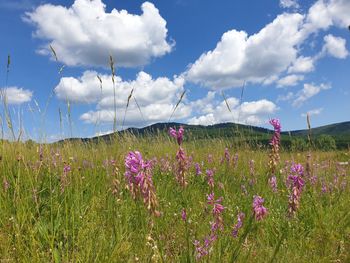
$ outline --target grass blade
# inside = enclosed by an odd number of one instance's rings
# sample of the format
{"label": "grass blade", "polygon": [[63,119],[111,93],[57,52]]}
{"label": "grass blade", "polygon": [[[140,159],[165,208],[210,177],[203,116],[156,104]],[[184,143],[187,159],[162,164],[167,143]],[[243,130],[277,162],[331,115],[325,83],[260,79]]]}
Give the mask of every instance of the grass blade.
{"label": "grass blade", "polygon": [[181,95],[179,99],[172,112],[171,116],[170,116],[168,121],[170,121],[173,115],[181,102],[186,92],[186,90],[184,90]]}

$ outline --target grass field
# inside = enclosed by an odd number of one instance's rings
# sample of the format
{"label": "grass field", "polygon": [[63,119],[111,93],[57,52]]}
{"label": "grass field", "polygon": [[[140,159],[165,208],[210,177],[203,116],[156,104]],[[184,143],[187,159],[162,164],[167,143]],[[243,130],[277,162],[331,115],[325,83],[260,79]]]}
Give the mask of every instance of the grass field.
{"label": "grass field", "polygon": [[[182,158],[176,158],[179,147],[174,138],[162,136],[139,138],[124,134],[112,143],[85,144],[76,142],[43,145],[1,142],[0,176],[2,184],[0,195],[0,262],[235,262],[350,262],[349,164],[349,151],[318,152],[280,152],[280,159],[275,165],[276,186],[271,181],[271,149],[252,150],[244,147],[237,148],[231,141],[217,139],[194,141],[189,138],[181,144]],[[136,181],[128,183],[124,174],[126,170],[125,159],[130,151],[139,151],[143,157],[143,166],[133,174],[141,173],[146,181],[142,185]],[[298,175],[290,169],[294,163],[300,163],[304,168],[304,172]],[[300,176],[304,185],[299,189],[288,176]],[[253,196],[261,196],[265,201],[253,209]]]}

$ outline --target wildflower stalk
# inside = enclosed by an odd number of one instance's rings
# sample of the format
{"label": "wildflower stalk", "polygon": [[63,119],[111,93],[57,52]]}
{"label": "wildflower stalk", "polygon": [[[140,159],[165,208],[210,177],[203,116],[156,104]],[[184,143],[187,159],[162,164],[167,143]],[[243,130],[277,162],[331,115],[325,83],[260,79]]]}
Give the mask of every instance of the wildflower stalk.
{"label": "wildflower stalk", "polygon": [[169,131],[170,136],[175,138],[176,139],[179,146],[179,148],[176,154],[177,166],[175,173],[176,179],[180,185],[184,188],[187,186],[187,178],[186,178],[189,162],[188,158],[185,151],[184,150],[181,146],[183,139],[184,129],[181,125],[178,131],[175,130],[177,129],[170,128]]}
{"label": "wildflower stalk", "polygon": [[152,170],[152,164],[148,161],[144,161],[140,152],[136,151],[134,152],[130,152],[125,158],[125,165],[126,169],[125,173],[125,177],[127,181],[129,190],[131,194],[134,199],[138,198],[142,198],[144,204],[151,213],[156,216],[160,215],[160,211],[157,211],[158,203],[157,197],[155,191],[152,178],[153,177]]}
{"label": "wildflower stalk", "polygon": [[252,232],[255,228],[256,227],[254,223],[254,217],[252,214],[249,219],[244,232],[240,237],[237,245],[233,251],[232,255],[231,256],[230,262],[236,262],[237,259],[240,253],[242,245],[245,239],[246,239],[250,232]]}
{"label": "wildflower stalk", "polygon": [[294,216],[295,215],[297,210],[299,209],[301,196],[304,185],[304,181],[303,177],[304,173],[304,169],[302,165],[300,164],[293,164],[291,168],[291,173],[288,177],[287,181],[291,188],[288,205],[288,213],[290,217]]}
{"label": "wildflower stalk", "polygon": [[269,155],[269,164],[270,174],[269,183],[271,187],[274,192],[277,192],[277,181],[276,174],[277,166],[280,160],[279,150],[280,148],[280,142],[281,134],[280,136],[281,129],[281,125],[279,120],[277,119],[272,119],[268,122],[273,126],[274,130],[274,133],[272,138],[270,142],[271,147],[271,151]]}

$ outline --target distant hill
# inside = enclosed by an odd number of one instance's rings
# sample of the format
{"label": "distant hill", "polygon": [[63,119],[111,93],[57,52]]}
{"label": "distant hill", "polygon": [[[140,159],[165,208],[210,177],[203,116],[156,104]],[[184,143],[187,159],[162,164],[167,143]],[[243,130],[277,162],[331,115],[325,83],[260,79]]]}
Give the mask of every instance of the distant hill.
{"label": "distant hill", "polygon": [[[345,136],[350,135],[350,121],[346,122],[331,124],[314,128],[311,129],[311,133],[316,136],[324,134],[334,136]],[[298,135],[307,136],[308,132],[308,130],[297,130],[289,132],[294,135]],[[289,133],[288,132],[284,132],[287,133]]]}
{"label": "distant hill", "polygon": [[[267,145],[271,137],[273,131],[265,128],[247,125],[231,123],[222,123],[208,126],[198,125],[191,125],[171,122],[169,123],[158,123],[142,128],[129,128],[122,131],[117,131],[118,135],[130,134],[138,136],[166,135],[170,127],[178,128],[182,125],[185,129],[187,134],[186,138],[197,139],[195,140],[214,138],[236,138],[249,142],[253,142],[258,144]],[[311,129],[312,138],[314,139],[321,135],[331,135],[336,141],[338,148],[346,148],[350,143],[350,122],[343,122],[341,123],[331,124]],[[293,138],[306,138],[309,131],[306,129],[302,130],[288,131],[282,132],[282,142],[285,146],[289,146]],[[114,139],[114,133],[88,138],[74,138],[63,140],[66,141],[70,141],[97,142],[103,140],[108,142]]]}

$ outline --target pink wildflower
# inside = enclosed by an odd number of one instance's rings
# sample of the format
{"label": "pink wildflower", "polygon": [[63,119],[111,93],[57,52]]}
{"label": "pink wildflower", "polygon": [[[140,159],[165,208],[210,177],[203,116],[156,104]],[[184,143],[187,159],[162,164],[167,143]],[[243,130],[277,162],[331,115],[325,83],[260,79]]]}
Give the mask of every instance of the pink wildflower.
{"label": "pink wildflower", "polygon": [[272,176],[268,181],[273,192],[277,192],[277,180],[276,176]]}
{"label": "pink wildflower", "polygon": [[256,220],[259,221],[263,219],[263,218],[267,216],[268,210],[263,206],[264,200],[262,197],[258,196],[254,196],[253,203],[253,213],[254,215]]}
{"label": "pink wildflower", "polygon": [[169,132],[170,136],[174,137],[177,141],[178,145],[181,145],[183,140],[184,129],[183,126],[180,126],[179,130],[177,132],[176,129],[172,128],[169,129]]}
{"label": "pink wildflower", "polygon": [[214,187],[214,171],[215,170],[209,169],[207,170],[206,171],[207,177],[207,181],[210,188],[213,189]]}
{"label": "pink wildflower", "polygon": [[158,203],[152,178],[153,176],[151,163],[143,160],[141,153],[137,151],[134,152],[129,152],[125,159],[125,165],[126,169],[125,173],[125,177],[128,183],[128,187],[134,199],[138,196],[142,198],[145,205],[147,205],[147,209],[152,213],[157,216],[161,215],[156,209]]}
{"label": "pink wildflower", "polygon": [[187,219],[187,216],[186,209],[182,209],[181,216],[182,219],[185,223]]}
{"label": "pink wildflower", "polygon": [[291,167],[291,173],[288,177],[288,184],[291,188],[291,192],[289,197],[288,210],[290,216],[294,215],[298,209],[300,205],[301,194],[304,186],[304,178],[303,180],[304,173],[304,169],[302,165],[300,164],[293,164]]}
{"label": "pink wildflower", "polygon": [[195,167],[197,177],[198,176],[202,174],[200,164],[199,163],[195,163],[194,165]]}
{"label": "pink wildflower", "polygon": [[232,236],[235,238],[237,238],[239,229],[242,228],[243,224],[243,221],[245,217],[245,214],[242,212],[240,212],[237,217],[237,223],[234,227],[232,232]]}

